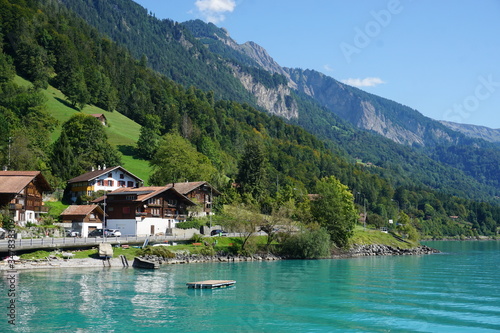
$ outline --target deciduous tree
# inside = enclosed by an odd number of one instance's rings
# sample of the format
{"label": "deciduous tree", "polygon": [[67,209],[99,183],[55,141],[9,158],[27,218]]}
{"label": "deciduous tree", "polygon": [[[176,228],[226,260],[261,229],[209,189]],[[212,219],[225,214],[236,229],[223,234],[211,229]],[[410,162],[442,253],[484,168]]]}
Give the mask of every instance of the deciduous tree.
{"label": "deciduous tree", "polygon": [[313,207],[312,212],[317,222],[328,231],[333,242],[339,247],[346,247],[351,236],[352,236],[354,227],[358,218],[358,214],[353,202],[353,197],[347,186],[343,184],[333,176],[322,179],[318,182],[316,188],[318,198],[313,203]]}
{"label": "deciduous tree", "polygon": [[149,182],[154,185],[163,185],[173,182],[206,180],[209,181],[214,177],[217,172],[208,158],[197,151],[193,145],[178,134],[174,133],[169,133],[163,136],[158,149],[151,161],[153,171],[150,177]]}

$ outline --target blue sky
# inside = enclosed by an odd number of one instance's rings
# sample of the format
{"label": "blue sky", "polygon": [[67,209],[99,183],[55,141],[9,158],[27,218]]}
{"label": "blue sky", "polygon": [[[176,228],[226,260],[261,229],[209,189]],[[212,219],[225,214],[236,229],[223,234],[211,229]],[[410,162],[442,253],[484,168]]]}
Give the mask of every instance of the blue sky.
{"label": "blue sky", "polygon": [[181,22],[197,18],[214,23],[227,29],[234,40],[239,43],[253,41],[264,47],[281,66],[315,70],[374,94],[390,99],[413,108],[434,119],[487,126],[493,128],[500,128],[500,0],[442,0],[438,1],[422,0],[243,0],[134,0],[152,12],[160,19],[166,18]]}

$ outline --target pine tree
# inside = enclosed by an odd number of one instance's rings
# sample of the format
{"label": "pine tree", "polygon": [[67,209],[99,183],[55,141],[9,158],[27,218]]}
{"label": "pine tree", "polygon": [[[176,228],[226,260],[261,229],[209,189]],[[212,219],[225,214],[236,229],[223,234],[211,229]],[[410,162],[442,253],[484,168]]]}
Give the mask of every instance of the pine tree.
{"label": "pine tree", "polygon": [[77,160],[74,155],[67,136],[65,132],[62,132],[58,140],[54,143],[52,153],[51,163],[52,171],[53,175],[63,180],[67,180],[73,178],[78,173]]}
{"label": "pine tree", "polygon": [[267,170],[268,162],[265,149],[262,143],[258,141],[252,141],[247,144],[238,166],[238,173],[236,181],[240,186],[242,192],[251,194],[253,198],[258,200],[264,198],[268,192]]}
{"label": "pine tree", "polygon": [[156,152],[159,146],[159,142],[161,137],[161,121],[159,116],[153,115],[146,115],[144,124],[140,130],[140,136],[137,142],[137,150],[140,156],[147,160],[151,160]]}

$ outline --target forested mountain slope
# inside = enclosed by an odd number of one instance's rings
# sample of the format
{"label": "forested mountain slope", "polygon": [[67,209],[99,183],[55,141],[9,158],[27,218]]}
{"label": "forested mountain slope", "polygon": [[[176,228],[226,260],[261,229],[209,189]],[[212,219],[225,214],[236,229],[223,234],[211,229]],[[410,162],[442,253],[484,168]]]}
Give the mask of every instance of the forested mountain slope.
{"label": "forested mountain slope", "polygon": [[[470,131],[459,130],[424,116],[419,112],[401,104],[363,91],[349,86],[316,71],[280,67],[263,49],[254,43],[249,42],[239,45],[233,41],[225,30],[197,20],[182,23],[211,50],[230,59],[243,61],[247,64],[254,62],[274,75],[282,75],[287,78],[289,87],[295,89],[294,97],[298,106],[298,116],[289,117],[293,122],[302,126],[312,133],[340,143],[352,155],[379,165],[381,159],[386,167],[402,167],[410,173],[404,176],[420,180],[425,184],[433,186],[442,181],[446,184],[448,176],[441,178],[442,173],[450,175],[458,170],[482,184],[496,188],[488,194],[494,197],[500,188],[500,150],[498,146],[485,141],[480,137],[470,135]],[[407,149],[392,145],[376,135],[359,134],[368,140],[351,145],[344,135],[340,136],[337,132],[339,120],[330,113],[335,114],[357,128],[374,133],[411,148]],[[313,102],[303,105],[308,96]],[[432,175],[438,175],[437,179],[431,180]],[[451,173],[443,171],[452,168]]]}
{"label": "forested mountain slope", "polygon": [[[52,146],[50,138],[58,123],[41,93],[51,83],[66,96],[59,100],[78,111],[84,110],[90,105],[99,106],[111,112],[117,111],[142,125],[139,140],[149,140],[149,145],[139,145],[131,149],[137,157],[150,154],[152,183],[164,183],[173,180],[159,173],[162,165],[171,165],[173,153],[190,157],[189,163],[178,163],[169,170],[179,170],[174,180],[193,180],[208,170],[204,175],[227,195],[224,200],[232,200],[236,190],[230,185],[236,180],[245,185],[238,195],[256,199],[263,211],[292,199],[299,206],[306,201],[306,194],[315,191],[317,182],[328,176],[335,176],[355,194],[361,193],[369,211],[369,221],[377,226],[402,210],[414,217],[418,228],[427,234],[467,235],[496,233],[496,221],[500,220],[500,208],[489,203],[477,203],[469,198],[487,198],[489,188],[456,170],[429,165],[418,173],[427,184],[411,174],[423,167],[421,156],[403,145],[399,151],[391,149],[394,142],[373,140],[372,134],[355,129],[330,113],[330,118],[314,117],[307,118],[316,127],[324,132],[320,138],[280,118],[260,111],[247,103],[216,99],[213,92],[184,86],[150,69],[144,59],[136,59],[123,47],[113,42],[63,7],[59,1],[46,0],[29,2],[1,0],[0,18],[2,45],[0,56],[0,132],[2,138],[11,138],[16,147],[27,154],[28,158],[16,155],[9,164],[16,169],[42,169],[54,185],[63,182],[74,171],[70,166],[119,163],[119,157],[108,144],[108,137],[102,134],[102,127],[76,111],[70,127],[67,121],[62,124],[63,133]],[[382,155],[375,166],[368,159],[356,164],[344,146],[353,149],[390,149],[386,161]],[[260,182],[249,187],[242,161],[247,155],[260,160],[256,172]],[[291,92],[302,112],[322,114],[323,110],[308,96]],[[76,129],[81,120],[100,136],[88,135],[86,140],[77,140],[68,129]],[[34,88],[20,87],[14,80],[16,72],[34,84]],[[0,147],[0,160],[6,165],[9,145],[5,140]],[[71,141],[86,145],[83,155],[72,156],[71,152],[81,148],[72,146]],[[415,163],[393,164],[391,154]],[[448,216],[460,216],[463,223],[457,223]],[[335,132],[336,139],[325,140]],[[155,149],[166,154],[157,155]],[[145,147],[152,151],[141,151]],[[192,172],[187,176],[181,172]]]}
{"label": "forested mountain slope", "polygon": [[[337,151],[344,151],[352,161],[359,159],[382,167],[395,186],[413,183],[439,188],[454,194],[472,196],[489,200],[498,193],[498,188],[492,187],[487,177],[480,175],[473,180],[474,173],[468,174],[452,165],[446,166],[429,158],[435,156],[425,151],[419,151],[392,143],[381,137],[358,130],[341,119],[310,96],[311,92],[304,89],[293,92],[295,82],[290,76],[294,75],[298,83],[305,78],[297,78],[307,72],[311,78],[318,74],[305,71],[281,69],[264,50],[252,43],[238,45],[228,36],[227,32],[211,24],[206,24],[200,21],[190,21],[180,25],[168,20],[159,21],[131,1],[121,0],[97,1],[63,0],[63,2],[75,10],[89,22],[94,22],[101,31],[136,51],[136,56],[140,58],[142,50],[146,50],[149,63],[160,63],[166,76],[173,71],[180,71],[178,67],[171,68],[172,59],[163,63],[155,53],[147,51],[162,45],[162,55],[168,53],[171,57],[190,56],[195,58],[188,61],[199,61],[200,57],[174,51],[184,42],[169,37],[171,33],[156,34],[156,30],[167,27],[181,31],[183,38],[196,47],[215,52],[219,66],[227,66],[255,96],[264,96],[271,99],[262,105],[268,105],[267,110],[286,118],[293,124],[298,124],[319,137],[336,142]],[[436,142],[445,137],[445,142],[458,140],[461,135],[448,129],[442,125],[435,132],[427,123],[433,122],[412,110],[413,123]],[[339,84],[348,94],[338,96],[339,103],[363,104],[365,92],[345,86],[330,78],[324,77],[320,79],[332,85]],[[204,79],[213,82],[200,85],[205,88],[216,82],[216,86],[223,87],[226,94],[230,94],[234,86],[223,85],[216,76],[213,81],[211,75],[205,75]],[[180,64],[184,78],[177,81],[182,83],[200,73],[195,69]],[[397,122],[405,123],[404,117],[399,121],[399,104],[369,95],[379,103],[385,103],[395,110]],[[139,36],[144,37],[139,44],[149,44],[137,49],[136,44],[130,42]],[[258,103],[254,101],[251,105],[258,107]],[[127,27],[122,29],[123,21]],[[149,39],[150,35],[154,35],[154,39]],[[276,106],[279,100],[282,106]],[[114,13],[108,15],[112,8]],[[379,172],[373,168],[371,172]],[[198,39],[194,38],[192,32]],[[350,109],[346,108],[348,114]]]}

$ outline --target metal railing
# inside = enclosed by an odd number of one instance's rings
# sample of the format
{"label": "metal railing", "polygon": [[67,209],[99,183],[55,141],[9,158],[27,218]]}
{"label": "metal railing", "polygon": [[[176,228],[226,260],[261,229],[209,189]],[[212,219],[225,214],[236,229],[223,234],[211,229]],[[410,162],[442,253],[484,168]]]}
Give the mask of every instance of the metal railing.
{"label": "metal railing", "polygon": [[[53,237],[35,238],[15,239],[15,251],[32,249],[55,248],[62,248],[97,245],[100,243],[108,242],[114,245],[119,244],[142,244],[147,237],[150,242],[177,241],[187,240],[187,238],[183,236],[158,236],[154,235],[152,236],[125,236],[117,237],[113,236],[101,237],[69,237],[57,238]],[[8,252],[8,239],[0,240],[0,252]]]}

